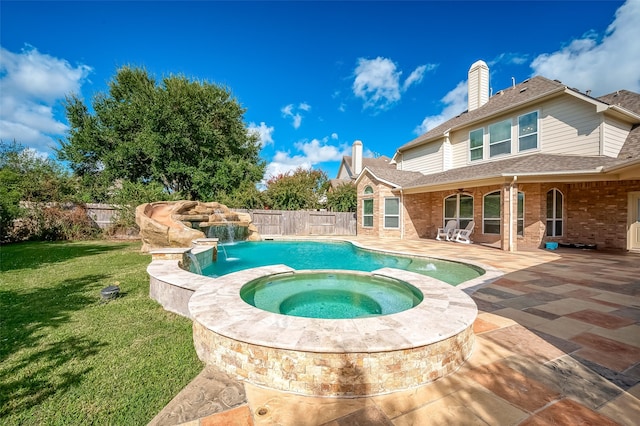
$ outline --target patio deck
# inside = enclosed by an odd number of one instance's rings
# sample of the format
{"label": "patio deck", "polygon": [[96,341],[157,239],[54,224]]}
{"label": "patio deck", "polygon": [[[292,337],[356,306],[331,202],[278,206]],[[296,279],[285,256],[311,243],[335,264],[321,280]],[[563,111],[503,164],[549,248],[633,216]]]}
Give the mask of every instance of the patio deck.
{"label": "patio deck", "polygon": [[210,425],[420,425],[424,424],[479,425],[636,425],[640,416],[640,253],[623,254],[564,248],[553,251],[537,250],[509,253],[490,247],[425,240],[407,240],[359,237],[351,239],[366,247],[473,261],[496,267],[505,273],[501,278],[471,294],[480,309],[474,328],[476,340],[473,356],[457,372],[427,385],[392,394],[362,398],[319,398],[294,395],[241,383],[208,368],[178,395],[150,424],[199,426]]}

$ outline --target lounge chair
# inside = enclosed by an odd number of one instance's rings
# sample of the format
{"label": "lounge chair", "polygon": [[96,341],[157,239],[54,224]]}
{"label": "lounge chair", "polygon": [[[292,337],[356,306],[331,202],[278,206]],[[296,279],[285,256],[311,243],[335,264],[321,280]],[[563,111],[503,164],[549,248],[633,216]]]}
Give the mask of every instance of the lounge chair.
{"label": "lounge chair", "polygon": [[450,220],[446,223],[445,227],[441,227],[437,229],[437,233],[436,240],[442,240],[441,236],[442,238],[443,236],[445,240],[450,241],[454,231],[458,225],[456,220]]}
{"label": "lounge chair", "polygon": [[470,236],[476,223],[472,220],[467,225],[464,229],[455,229],[451,237],[451,240],[457,242],[468,244],[472,243]]}

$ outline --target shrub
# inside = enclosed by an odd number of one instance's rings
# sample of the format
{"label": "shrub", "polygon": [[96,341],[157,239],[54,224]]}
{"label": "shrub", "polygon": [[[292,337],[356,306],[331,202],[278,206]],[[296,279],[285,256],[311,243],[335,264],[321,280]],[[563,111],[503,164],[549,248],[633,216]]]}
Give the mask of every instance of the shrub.
{"label": "shrub", "polygon": [[81,205],[54,203],[28,203],[23,210],[24,214],[18,219],[14,221],[14,225],[8,236],[10,241],[39,240],[53,241],[58,240],[84,240],[98,237],[101,233],[99,227],[89,218],[85,207]]}

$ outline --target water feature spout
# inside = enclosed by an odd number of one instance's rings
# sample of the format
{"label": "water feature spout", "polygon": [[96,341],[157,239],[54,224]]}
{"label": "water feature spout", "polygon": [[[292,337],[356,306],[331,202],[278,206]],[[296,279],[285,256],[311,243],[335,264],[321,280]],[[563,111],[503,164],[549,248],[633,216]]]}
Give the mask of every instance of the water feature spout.
{"label": "water feature spout", "polygon": [[225,260],[228,260],[228,255],[224,246],[225,245],[218,245],[219,248],[222,248],[222,250],[225,256]]}
{"label": "water feature spout", "polygon": [[189,269],[193,272],[197,274],[202,275],[202,269],[198,260],[195,254],[190,251],[189,251],[185,253],[188,259],[190,264],[190,268]]}

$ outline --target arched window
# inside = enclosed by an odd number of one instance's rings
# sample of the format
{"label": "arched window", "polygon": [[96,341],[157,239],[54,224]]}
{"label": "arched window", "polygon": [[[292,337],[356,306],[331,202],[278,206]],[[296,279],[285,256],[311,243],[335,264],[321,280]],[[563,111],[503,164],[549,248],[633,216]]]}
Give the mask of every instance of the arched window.
{"label": "arched window", "polygon": [[546,226],[546,236],[554,237],[563,236],[563,194],[558,189],[554,188],[547,192],[547,204],[546,209],[547,213]]}
{"label": "arched window", "polygon": [[483,234],[500,234],[501,226],[501,199],[500,190],[484,195],[483,202]]}
{"label": "arched window", "polygon": [[473,220],[473,197],[466,194],[454,194],[444,199],[444,219],[443,226],[450,220],[457,220],[459,228],[465,228],[468,223]]}
{"label": "arched window", "polygon": [[[373,203],[373,198],[367,198],[363,200],[363,206],[362,227],[373,227],[373,210],[374,212]],[[366,195],[372,195],[374,192],[371,186],[367,185],[362,192]]]}

